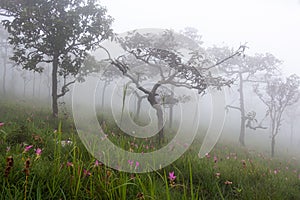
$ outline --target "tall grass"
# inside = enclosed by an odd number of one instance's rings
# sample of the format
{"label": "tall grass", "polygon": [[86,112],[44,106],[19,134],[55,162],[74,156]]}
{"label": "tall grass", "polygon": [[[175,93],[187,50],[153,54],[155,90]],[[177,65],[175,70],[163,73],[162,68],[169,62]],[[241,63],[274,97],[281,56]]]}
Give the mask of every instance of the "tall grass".
{"label": "tall grass", "polygon": [[[212,152],[202,159],[197,158],[197,148],[201,143],[196,142],[191,147],[182,157],[169,166],[154,172],[143,174],[134,174],[122,172],[109,168],[97,161],[87,152],[73,128],[72,121],[63,119],[56,121],[49,118],[49,113],[40,108],[6,103],[0,102],[1,120],[6,124],[0,128],[0,153],[0,199],[143,199],[168,199],[172,200],[181,199],[300,199],[299,161],[291,158],[278,158],[272,159],[260,152],[249,152],[247,149],[219,143]],[[106,122],[106,133],[109,139],[124,149],[136,152],[145,152],[155,150],[156,145],[153,140],[136,140],[123,134],[113,122],[107,118],[102,120]],[[36,153],[36,148],[41,148],[42,152],[39,157]],[[61,143],[69,138],[72,142],[65,145]],[[175,179],[170,178],[170,172],[174,172]],[[9,157],[13,158],[13,165],[9,161]],[[28,149],[31,144],[32,148]]]}

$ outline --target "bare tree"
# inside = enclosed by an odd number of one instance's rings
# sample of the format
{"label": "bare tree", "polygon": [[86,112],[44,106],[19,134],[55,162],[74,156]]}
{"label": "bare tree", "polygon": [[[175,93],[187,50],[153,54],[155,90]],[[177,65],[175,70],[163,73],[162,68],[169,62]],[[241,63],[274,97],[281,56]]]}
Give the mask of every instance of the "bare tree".
{"label": "bare tree", "polygon": [[297,120],[299,120],[300,115],[299,104],[299,100],[297,104],[293,104],[292,106],[288,107],[286,111],[286,115],[288,118],[287,124],[288,122],[290,126],[290,144],[292,147],[293,143],[295,130],[295,126],[297,122]]}
{"label": "bare tree", "polygon": [[[244,91],[247,84],[253,84],[258,83],[263,81],[264,74],[277,70],[278,65],[281,62],[271,54],[267,53],[268,54],[258,54],[251,56],[237,57],[223,64],[220,70],[228,77],[234,78],[238,88],[237,90],[239,97],[239,105],[228,105],[226,109],[234,109],[240,112],[240,128],[239,143],[245,147],[245,135],[247,127],[254,130],[261,128],[266,129],[259,123],[254,123],[258,121],[255,117],[257,112],[253,111],[247,112],[245,106],[245,93]],[[214,60],[219,60],[228,55],[232,54],[233,50],[227,47],[223,47],[219,48],[216,47],[208,49]]]}
{"label": "bare tree", "polygon": [[258,84],[254,86],[254,91],[258,96],[263,103],[267,106],[267,112],[271,120],[271,154],[273,158],[275,151],[275,143],[276,137],[279,133],[280,128],[282,124],[283,114],[288,106],[295,104],[299,100],[300,94],[300,89],[299,91],[300,83],[300,77],[295,74],[287,77],[285,81],[280,78],[275,78],[271,76],[266,76],[266,84]]}
{"label": "bare tree", "polygon": [[[168,30],[161,34],[141,34],[137,32],[133,32],[123,38],[119,38],[118,40],[125,52],[127,53],[116,58],[112,58],[107,50],[105,48],[109,58],[107,59],[111,64],[113,66],[120,70],[125,77],[129,78],[136,87],[139,90],[147,96],[147,100],[155,111],[158,121],[158,130],[159,128],[158,139],[159,143],[163,142],[164,138],[164,131],[162,101],[159,97],[159,92],[162,85],[172,85],[175,87],[182,87],[198,91],[199,94],[204,94],[208,87],[212,87],[219,89],[224,86],[229,86],[232,84],[232,80],[227,80],[222,77],[218,76],[212,74],[211,69],[236,56],[242,54],[245,48],[243,45],[230,55],[215,63],[203,62],[203,55],[200,53],[204,50],[199,48],[200,49],[189,52],[190,57],[185,61],[184,56],[180,56],[179,48],[176,39],[176,34]],[[157,75],[157,79],[151,88],[142,87],[140,78],[133,72],[142,66],[147,66],[147,70]]]}

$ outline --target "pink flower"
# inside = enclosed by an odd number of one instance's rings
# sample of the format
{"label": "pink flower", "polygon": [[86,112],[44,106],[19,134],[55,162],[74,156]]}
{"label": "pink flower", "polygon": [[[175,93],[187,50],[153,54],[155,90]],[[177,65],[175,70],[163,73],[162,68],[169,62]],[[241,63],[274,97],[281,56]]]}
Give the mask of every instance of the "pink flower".
{"label": "pink flower", "polygon": [[208,158],[210,158],[210,154],[208,153],[205,154],[206,158],[210,159]]}
{"label": "pink flower", "polygon": [[274,171],[275,176],[278,172],[279,172],[276,168]]}
{"label": "pink flower", "polygon": [[170,172],[169,173],[169,177],[168,177],[170,181],[174,181],[176,178],[175,174],[174,176],[174,171]]}
{"label": "pink flower", "polygon": [[226,185],[231,185],[232,183],[232,182],[227,180],[223,183]]}
{"label": "pink flower", "polygon": [[91,172],[85,169],[83,169],[84,176],[89,177],[87,176],[91,176]]}
{"label": "pink flower", "polygon": [[30,146],[26,146],[24,150],[24,152],[28,152],[33,146],[34,145],[28,145]]}
{"label": "pink flower", "polygon": [[214,156],[214,161],[216,164],[218,160],[217,156]]}
{"label": "pink flower", "polygon": [[5,123],[1,122],[0,123],[0,127],[4,126]]}
{"label": "pink flower", "polygon": [[96,160],[94,165],[95,167],[99,166],[99,162],[100,161]]}
{"label": "pink flower", "polygon": [[42,149],[38,148],[37,148],[35,152],[37,156],[40,156],[42,152]]}
{"label": "pink flower", "polygon": [[68,167],[73,167],[74,166],[73,163],[68,161],[67,164]]}
{"label": "pink flower", "polygon": [[215,174],[217,178],[219,178],[221,174],[221,172],[220,174],[219,172]]}
{"label": "pink flower", "polygon": [[135,167],[137,167],[135,168],[139,167],[140,164],[137,160],[136,163]]}
{"label": "pink flower", "polygon": [[132,166],[133,165],[133,161],[129,160],[128,161],[129,165]]}

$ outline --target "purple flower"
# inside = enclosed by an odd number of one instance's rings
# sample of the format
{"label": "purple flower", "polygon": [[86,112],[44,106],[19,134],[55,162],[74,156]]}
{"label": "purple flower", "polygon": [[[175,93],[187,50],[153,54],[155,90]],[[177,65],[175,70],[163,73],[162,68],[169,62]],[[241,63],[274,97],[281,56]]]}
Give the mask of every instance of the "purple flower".
{"label": "purple flower", "polygon": [[132,166],[133,165],[133,161],[132,160],[128,160],[129,165]]}
{"label": "purple flower", "polygon": [[37,148],[35,152],[37,156],[40,156],[42,152],[42,149],[38,148]]}
{"label": "purple flower", "polygon": [[91,176],[91,172],[85,169],[83,169],[84,176],[89,177],[87,176]]}
{"label": "purple flower", "polygon": [[28,152],[33,146],[34,145],[28,145],[30,146],[26,146],[24,150],[24,152]]}
{"label": "purple flower", "polygon": [[137,160],[136,163],[135,167],[137,167],[135,168],[139,167],[140,164]]}
{"label": "purple flower", "polygon": [[170,172],[169,173],[169,177],[168,177],[170,181],[174,181],[176,178],[175,174],[174,176],[174,171]]}
{"label": "purple flower", "polygon": [[0,123],[0,128],[2,125],[3,127],[5,123],[1,122]]}

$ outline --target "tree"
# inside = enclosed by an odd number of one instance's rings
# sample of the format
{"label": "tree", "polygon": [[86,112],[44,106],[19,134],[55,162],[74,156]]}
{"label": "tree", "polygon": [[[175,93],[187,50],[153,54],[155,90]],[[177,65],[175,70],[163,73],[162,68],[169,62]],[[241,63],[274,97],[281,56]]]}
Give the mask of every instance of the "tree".
{"label": "tree", "polygon": [[300,77],[295,74],[287,77],[285,81],[277,77],[275,78],[271,76],[266,76],[266,83],[263,87],[258,84],[254,86],[254,91],[258,96],[263,103],[267,106],[267,112],[271,120],[271,154],[273,158],[275,151],[275,141],[280,129],[282,121],[282,117],[287,107],[293,105],[299,100],[300,96]]}
{"label": "tree", "polygon": [[9,64],[8,59],[8,57],[11,51],[11,48],[8,43],[7,38],[8,40],[8,35],[7,30],[6,32],[2,26],[0,28],[0,57],[2,60],[3,69],[2,82],[2,88],[4,95],[6,92],[6,82],[7,68],[7,64]]}
{"label": "tree", "polygon": [[[170,85],[176,87],[182,87],[190,89],[197,90],[199,94],[204,94],[208,87],[214,87],[218,89],[224,86],[229,86],[233,82],[212,74],[211,69],[233,57],[243,53],[244,48],[242,45],[236,52],[214,64],[202,61],[203,55],[202,56],[203,49],[200,48],[194,51],[189,51],[189,58],[185,61],[178,50],[182,47],[182,39],[178,44],[176,39],[183,36],[178,37],[173,31],[166,30],[165,32],[157,34],[141,34],[135,31],[122,38],[118,38],[117,40],[120,44],[126,53],[116,58],[112,58],[107,50],[103,48],[107,53],[109,58],[107,60],[114,67],[120,70],[125,77],[129,78],[138,90],[147,96],[147,100],[155,111],[158,121],[158,140],[160,144],[164,140],[163,109],[163,101],[159,94],[162,91],[161,86]],[[136,71],[141,68],[157,76],[155,76],[152,81],[156,80],[152,87],[143,87],[141,83],[142,77],[137,75]]]}
{"label": "tree", "polygon": [[290,144],[292,147],[294,138],[295,126],[296,124],[299,119],[300,115],[299,104],[300,103],[299,100],[297,104],[294,104],[287,108],[286,113],[286,115],[288,118],[287,124],[288,122],[290,125]]}
{"label": "tree", "polygon": [[[110,27],[113,20],[110,16],[106,15],[107,10],[99,5],[96,0],[33,0],[29,1],[19,0],[1,0],[0,5],[0,15],[5,16],[10,18],[1,21],[9,34],[9,42],[14,48],[12,59],[18,64],[22,65],[23,69],[32,70],[38,72],[42,72],[44,68],[37,64],[46,63],[52,63],[52,110],[54,118],[58,116],[58,99],[63,96],[69,91],[68,87],[77,80],[82,80],[80,76],[83,70],[82,65],[88,55],[88,51],[93,49],[104,40],[112,36],[112,30]],[[62,77],[64,81],[59,94],[58,89],[58,76]]]}
{"label": "tree", "polygon": [[[245,135],[247,127],[255,130],[259,128],[266,129],[260,124],[254,125],[256,113],[255,111],[247,112],[245,108],[245,91],[246,84],[253,84],[258,83],[264,81],[263,78],[264,74],[269,73],[272,71],[276,71],[280,61],[271,54],[267,53],[268,54],[256,54],[253,56],[236,57],[225,63],[220,67],[220,71],[222,71],[226,76],[236,79],[235,83],[239,86],[237,90],[239,95],[239,105],[228,105],[227,108],[238,110],[240,113],[240,128],[239,143],[243,146],[245,146]],[[207,49],[211,54],[215,60],[219,60],[225,56],[232,54],[232,49],[231,51],[228,47],[224,47],[218,48],[218,47]]]}

